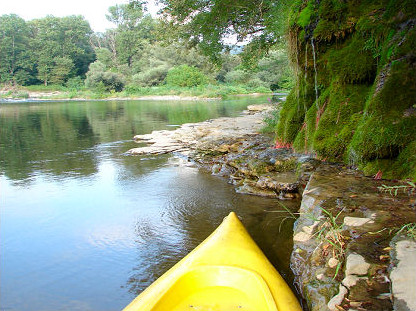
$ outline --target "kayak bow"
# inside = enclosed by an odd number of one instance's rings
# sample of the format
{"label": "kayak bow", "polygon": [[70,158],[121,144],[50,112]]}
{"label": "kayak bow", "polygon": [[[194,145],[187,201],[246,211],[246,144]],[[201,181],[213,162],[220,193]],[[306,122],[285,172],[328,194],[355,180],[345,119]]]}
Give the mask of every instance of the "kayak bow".
{"label": "kayak bow", "polygon": [[231,212],[211,235],[190,253],[164,274],[146,289],[123,310],[126,311],[151,311],[208,310],[218,311],[227,310],[301,311],[302,310],[296,298],[289,287],[250,236],[234,212]]}

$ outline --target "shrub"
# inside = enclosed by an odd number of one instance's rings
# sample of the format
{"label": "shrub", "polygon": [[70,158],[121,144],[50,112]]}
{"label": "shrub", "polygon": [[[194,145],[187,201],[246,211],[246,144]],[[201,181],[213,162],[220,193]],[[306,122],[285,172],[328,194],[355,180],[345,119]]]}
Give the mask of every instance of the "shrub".
{"label": "shrub", "polygon": [[105,71],[105,66],[98,61],[96,61],[90,65],[90,69],[87,74],[87,77],[85,81],[85,86],[93,88],[102,88],[102,84],[106,91],[114,91],[119,92],[123,90],[125,84],[124,77],[120,74],[108,71]]}
{"label": "shrub", "polygon": [[206,84],[208,79],[199,69],[195,67],[191,67],[187,65],[183,65],[174,67],[168,71],[166,78],[166,82],[168,85],[184,87],[191,87]]}
{"label": "shrub", "polygon": [[167,75],[169,69],[169,65],[161,65],[156,67],[150,68],[147,70],[134,75],[133,75],[132,79],[134,84],[136,84],[140,86],[155,86],[161,84],[165,79]]}
{"label": "shrub", "polygon": [[231,71],[229,71],[225,76],[225,82],[232,84],[242,84],[247,83],[247,82],[250,78],[250,74],[246,71],[239,69]]}

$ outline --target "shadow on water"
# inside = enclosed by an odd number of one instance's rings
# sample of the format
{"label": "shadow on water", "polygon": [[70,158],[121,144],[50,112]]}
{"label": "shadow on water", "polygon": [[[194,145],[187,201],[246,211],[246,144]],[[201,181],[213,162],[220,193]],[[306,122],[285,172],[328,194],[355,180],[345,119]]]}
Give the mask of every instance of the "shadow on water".
{"label": "shadow on water", "polygon": [[[137,295],[198,245],[215,230],[229,212],[235,211],[253,238],[282,276],[296,293],[293,283],[293,275],[289,267],[290,255],[293,247],[292,238],[294,220],[276,199],[244,195],[235,193],[233,186],[227,184],[224,180],[199,171],[195,168],[179,166],[177,178],[181,181],[170,185],[168,199],[162,213],[159,214],[156,224],[154,214],[152,219],[144,217],[136,218],[136,246],[140,255],[137,261],[138,265],[134,269],[126,285],[132,294]],[[293,212],[298,210],[300,201],[284,201],[285,207]],[[170,161],[179,162],[178,158]]]}

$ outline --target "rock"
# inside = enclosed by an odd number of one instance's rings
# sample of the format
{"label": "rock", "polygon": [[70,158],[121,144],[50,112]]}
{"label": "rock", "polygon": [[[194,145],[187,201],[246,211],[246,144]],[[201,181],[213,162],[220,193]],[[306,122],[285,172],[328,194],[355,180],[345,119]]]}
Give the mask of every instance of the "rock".
{"label": "rock", "polygon": [[[185,149],[209,149],[213,146],[218,146],[220,140],[240,138],[246,135],[250,135],[258,133],[261,129],[263,125],[263,113],[258,112],[254,114],[227,118],[225,117],[198,123],[183,124],[180,128],[172,131],[163,130],[159,131],[153,131],[151,134],[139,135],[134,136],[134,141],[145,142],[149,144],[153,144],[152,148],[147,147],[137,148],[128,151],[129,154],[153,154],[168,153],[178,151]],[[218,152],[227,152],[233,147],[225,145],[219,148]]]}
{"label": "rock", "polygon": [[296,242],[305,242],[311,239],[312,237],[312,235],[302,231],[294,235],[293,240]]}
{"label": "rock", "polygon": [[370,264],[365,261],[364,257],[358,254],[354,253],[350,254],[349,254],[346,260],[346,269],[345,273],[347,276],[350,275],[366,275],[370,266]]}
{"label": "rock", "polygon": [[316,275],[316,278],[321,281],[325,279],[325,275],[322,273],[320,273]]}
{"label": "rock", "polygon": [[330,268],[334,268],[339,264],[339,260],[333,257],[331,257],[328,261],[328,265]]}
{"label": "rock", "polygon": [[361,226],[362,226],[366,224],[371,224],[375,222],[373,220],[369,218],[365,218],[355,217],[346,216],[344,219],[344,225],[352,227]]}
{"label": "rock", "polygon": [[269,104],[261,104],[259,105],[249,105],[247,108],[248,113],[254,113],[261,112],[265,111],[270,110],[274,107],[273,106]]}
{"label": "rock", "polygon": [[338,311],[337,305],[338,306],[342,305],[341,304],[348,292],[347,288],[340,284],[339,286],[339,290],[338,294],[333,297],[332,298],[328,303],[328,306],[329,310],[334,311]]}
{"label": "rock", "polygon": [[314,230],[320,222],[319,221],[315,221],[312,225],[308,226],[304,226],[303,225],[302,230],[305,232],[310,235],[312,235]]}
{"label": "rock", "polygon": [[354,275],[348,275],[343,279],[342,283],[345,287],[349,289],[350,288],[353,286],[355,286],[360,278],[358,276]]}
{"label": "rock", "polygon": [[416,242],[409,240],[401,240],[394,244],[394,256],[397,262],[396,267],[393,268],[390,274],[390,278],[392,283],[392,292],[394,299],[394,309],[399,311],[416,310],[416,264],[415,266],[416,258]]}
{"label": "rock", "polygon": [[254,187],[251,185],[245,182],[244,183],[244,184],[236,189],[236,193],[255,195],[267,197],[276,197],[276,193],[273,191],[265,189],[261,189]]}

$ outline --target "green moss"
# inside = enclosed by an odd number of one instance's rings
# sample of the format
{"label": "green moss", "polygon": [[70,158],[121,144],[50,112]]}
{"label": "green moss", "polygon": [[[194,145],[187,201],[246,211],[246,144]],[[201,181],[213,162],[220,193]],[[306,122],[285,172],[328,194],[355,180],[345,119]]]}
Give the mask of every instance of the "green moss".
{"label": "green moss", "polygon": [[303,108],[300,107],[300,99],[297,97],[296,90],[292,90],[287,99],[280,112],[279,118],[279,122],[277,128],[277,134],[278,140],[282,142],[289,143],[293,142],[298,132],[302,125],[304,116]]}
{"label": "green moss", "polygon": [[314,31],[314,37],[318,39],[318,40],[331,41],[334,39],[338,40],[346,37],[354,30],[354,26],[356,22],[356,18],[348,15],[348,6],[346,2],[337,0],[321,0],[318,11],[319,13],[319,21]]}
{"label": "green moss", "polygon": [[[292,142],[296,151],[317,153],[320,157],[359,165],[369,174],[375,174],[381,169],[386,177],[415,178],[416,104],[416,60],[416,28],[413,21],[416,17],[416,8],[410,0],[397,1],[389,0],[353,0],[349,1],[333,0],[324,0],[318,1],[307,0],[302,2],[298,1],[293,13],[295,27],[291,28],[291,41],[296,43],[296,49],[297,84],[281,110],[277,131],[278,139],[283,142]],[[319,94],[318,107],[315,102],[314,78],[315,73],[310,43],[305,41],[305,36],[310,34],[314,36]]]}
{"label": "green moss", "polygon": [[302,27],[304,28],[308,25],[310,24],[311,17],[314,12],[313,3],[314,2],[310,1],[305,8],[301,11],[297,20],[297,24]]}
{"label": "green moss", "polygon": [[327,101],[326,108],[320,119],[315,133],[313,137],[313,147],[319,156],[327,158],[331,160],[343,160],[344,153],[354,134],[355,129],[359,121],[362,117],[362,113],[365,103],[365,99],[369,91],[369,87],[364,85],[345,85],[335,81],[329,88],[329,96]]}
{"label": "green moss", "polygon": [[397,157],[400,152],[410,143],[416,139],[416,114],[414,104],[414,98],[416,98],[416,85],[414,81],[414,65],[409,64],[405,58],[386,66],[374,87],[374,94],[367,103],[366,114],[359,124],[356,132],[349,148],[350,160],[354,163],[364,162],[376,159],[389,158]]}
{"label": "green moss", "polygon": [[389,179],[399,178],[402,179],[406,179],[408,178],[416,182],[416,142],[414,141],[405,148],[396,159],[378,159],[364,163],[361,167],[365,175],[370,176],[374,176],[377,172],[382,171],[382,178]]}
{"label": "green moss", "polygon": [[372,51],[365,50],[366,41],[361,36],[356,34],[350,39],[346,41],[340,49],[330,49],[323,58],[326,59],[329,71],[335,75],[345,83],[355,83],[372,82],[374,79],[376,71],[376,63],[371,52]]}
{"label": "green moss", "polygon": [[397,158],[392,167],[392,177],[398,177],[403,179],[408,178],[413,179],[411,180],[416,181],[416,141],[411,142],[400,154]]}
{"label": "green moss", "polygon": [[286,160],[281,161],[277,161],[274,166],[274,170],[277,172],[286,172],[295,170],[297,166],[298,162],[299,161],[295,158],[291,158]]}

